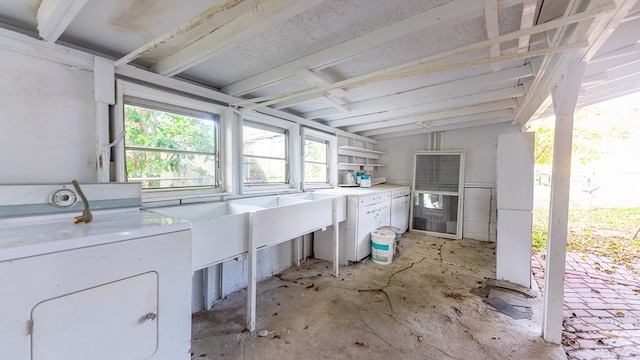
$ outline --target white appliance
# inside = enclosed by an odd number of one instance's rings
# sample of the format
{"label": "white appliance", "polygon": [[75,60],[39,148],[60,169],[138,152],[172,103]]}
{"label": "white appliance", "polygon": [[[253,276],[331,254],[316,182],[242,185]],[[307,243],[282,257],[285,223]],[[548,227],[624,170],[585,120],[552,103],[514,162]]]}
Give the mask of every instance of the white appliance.
{"label": "white appliance", "polygon": [[191,246],[190,223],[158,214],[140,211],[140,184],[88,184],[80,186],[87,198],[93,217],[91,222],[76,224],[74,217],[82,215],[84,207],[80,200],[81,196],[71,184],[45,185],[0,185],[0,319],[0,348],[4,357],[15,360],[62,359],[189,359],[191,316]]}

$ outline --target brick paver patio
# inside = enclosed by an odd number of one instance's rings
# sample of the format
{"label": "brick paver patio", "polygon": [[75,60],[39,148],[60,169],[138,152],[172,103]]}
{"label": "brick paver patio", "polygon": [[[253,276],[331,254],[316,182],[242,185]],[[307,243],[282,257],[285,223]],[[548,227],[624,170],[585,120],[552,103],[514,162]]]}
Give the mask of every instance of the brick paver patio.
{"label": "brick paver patio", "polygon": [[[640,277],[615,264],[607,258],[575,253],[567,253],[564,301],[564,322],[563,345],[569,359],[625,359],[640,358]],[[535,254],[532,259],[532,269],[537,283],[543,292],[545,262],[543,254]]]}

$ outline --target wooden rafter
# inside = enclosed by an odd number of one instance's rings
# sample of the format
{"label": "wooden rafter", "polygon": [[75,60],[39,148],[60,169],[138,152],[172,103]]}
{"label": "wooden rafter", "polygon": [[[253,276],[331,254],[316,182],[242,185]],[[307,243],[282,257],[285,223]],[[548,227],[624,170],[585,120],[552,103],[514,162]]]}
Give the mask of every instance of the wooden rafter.
{"label": "wooden rafter", "polygon": [[[498,7],[497,0],[485,0],[485,21],[488,40],[499,36],[499,28]],[[496,57],[500,56],[500,44],[494,44],[489,47],[489,51],[490,57]],[[501,64],[497,62],[493,62],[492,67],[493,71],[499,71],[501,68]]]}
{"label": "wooden rafter", "polygon": [[224,48],[258,33],[262,31],[271,25],[284,21],[299,13],[319,4],[318,0],[264,0],[246,12],[207,35],[166,57],[151,67],[151,71],[168,76],[172,76],[199,64],[211,58]]}
{"label": "wooden rafter", "polygon": [[[223,3],[213,6],[174,29],[147,43],[114,62],[116,66],[128,63],[150,52],[179,35],[190,31],[204,24],[208,23],[209,25],[205,31],[208,33],[216,29],[230,21],[236,16],[232,10],[238,8],[245,8],[248,6],[255,6],[260,0],[228,0]],[[191,42],[195,41],[204,35],[197,34]],[[241,4],[244,6],[239,6]]]}
{"label": "wooden rafter", "polygon": [[468,89],[486,85],[488,83],[511,81],[515,84],[518,79],[525,78],[533,76],[533,71],[530,65],[529,64],[519,67],[506,69],[499,72],[491,73],[487,73],[475,76],[451,81],[383,97],[370,99],[352,103],[347,105],[349,112],[347,116],[331,108],[305,113],[305,118],[310,119],[321,118],[326,121],[332,126],[352,125],[347,123],[334,122],[339,120],[374,112],[394,109],[409,106],[417,103],[423,102],[431,96],[443,93],[453,92],[461,88]]}
{"label": "wooden rafter", "polygon": [[481,103],[477,103],[465,106],[461,105],[457,107],[450,108],[446,110],[417,114],[407,118],[397,118],[373,123],[354,126],[345,128],[346,131],[358,133],[360,132],[378,129],[389,128],[397,126],[420,122],[430,121],[450,117],[454,117],[472,114],[482,112],[492,111],[517,107],[517,101],[514,99],[510,99],[497,100]]}
{"label": "wooden rafter", "polygon": [[[299,68],[319,69],[336,64],[384,44],[392,42],[415,32],[427,29],[433,30],[481,16],[484,10],[484,5],[479,0],[455,0],[446,4],[413,16],[404,20],[323,50],[226,86],[221,89],[224,93],[235,95],[242,95],[276,83],[291,77]],[[522,0],[502,1],[500,5],[506,7],[522,1]]]}
{"label": "wooden rafter", "polygon": [[40,36],[47,42],[55,42],[78,14],[85,5],[88,0],[43,0],[40,4],[37,12],[38,30]]}

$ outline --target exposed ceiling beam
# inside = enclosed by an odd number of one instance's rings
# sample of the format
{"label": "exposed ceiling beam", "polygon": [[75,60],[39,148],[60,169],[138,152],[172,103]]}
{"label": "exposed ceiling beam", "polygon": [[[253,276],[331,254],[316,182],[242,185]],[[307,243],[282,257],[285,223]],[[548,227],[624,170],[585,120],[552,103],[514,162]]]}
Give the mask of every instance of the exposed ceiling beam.
{"label": "exposed ceiling beam", "polygon": [[[310,70],[306,68],[296,70],[296,75],[297,75],[306,81],[310,84],[316,86],[323,86],[331,83],[323,79],[316,74]],[[336,88],[337,89],[332,89],[327,92],[337,97],[342,97],[348,95],[344,89]]]}
{"label": "exposed ceiling beam", "polygon": [[455,117],[432,120],[427,123],[423,122],[397,126],[390,128],[386,128],[362,132],[361,135],[369,137],[393,132],[397,132],[415,129],[417,124],[424,124],[428,128],[451,124],[476,121],[482,120],[499,118],[506,119],[513,119],[514,113],[512,109],[501,109],[503,110],[489,111],[490,112],[476,113]]}
{"label": "exposed ceiling beam", "polygon": [[[614,11],[603,12],[592,21],[578,24],[572,28],[565,26],[558,29],[549,41],[550,46],[586,38],[590,41],[589,46],[577,54],[583,60],[587,60],[594,55],[611,33],[603,26],[607,25],[615,28],[638,0],[617,0],[609,5]],[[545,55],[542,61],[527,96],[517,111],[514,121],[524,127],[530,120],[534,119],[534,115],[544,111],[540,106],[549,106],[547,99],[551,86],[566,69],[566,65],[569,60],[567,53]],[[576,0],[569,3],[563,20],[579,14],[580,1]],[[587,12],[599,8],[595,2],[589,2]]]}
{"label": "exposed ceiling beam", "polygon": [[348,115],[341,114],[337,111],[331,108],[323,109],[305,113],[304,117],[308,119],[316,119],[320,118],[324,120],[331,121],[347,117],[362,115],[368,113],[399,108],[409,106],[418,102],[426,102],[432,96],[455,91],[459,89],[467,89],[476,88],[491,83],[512,81],[515,85],[518,79],[533,76],[533,71],[531,65],[527,64],[520,67],[506,69],[495,73],[487,73],[475,76],[438,84],[383,97],[371,99],[345,105],[349,111]]}
{"label": "exposed ceiling beam", "polygon": [[[316,69],[331,66],[372,49],[394,41],[421,30],[442,28],[446,26],[458,23],[480,16],[484,9],[484,4],[477,0],[455,0],[434,8],[383,28],[378,29],[366,34],[293,61],[221,88],[222,92],[234,95],[243,95],[284,80],[292,76],[299,68]],[[510,0],[501,2],[502,6],[512,5],[521,1],[514,1]]]}
{"label": "exposed ceiling beam", "polygon": [[[498,7],[497,0],[485,0],[485,22],[488,40],[489,39],[499,36],[499,30]],[[489,53],[490,57],[496,57],[500,55],[500,44],[494,44],[489,47]],[[499,71],[501,68],[501,64],[497,62],[493,62],[492,67],[493,71]]]}
{"label": "exposed ceiling beam", "polygon": [[408,118],[396,119],[349,127],[344,130],[355,133],[365,131],[392,127],[414,123],[436,120],[444,118],[463,116],[478,113],[506,109],[512,109],[518,106],[516,99],[505,99],[486,103],[468,106],[447,110],[413,116]]}
{"label": "exposed ceiling beam", "polygon": [[[572,44],[530,51],[526,53],[520,53],[504,55],[497,57],[466,61],[447,65],[436,66],[420,63],[412,69],[404,70],[413,66],[399,65],[399,70],[394,70],[395,67],[384,69],[322,87],[288,93],[245,100],[240,101],[231,105],[240,106],[250,109],[260,108],[310,94],[318,94],[333,88],[342,87],[352,88],[376,83],[404,78],[420,76],[435,73],[456,70],[477,66],[489,64],[495,61],[503,61],[528,58],[553,53],[560,53],[575,49],[583,48],[588,45],[587,42],[578,42]],[[471,47],[474,45],[467,45]]]}
{"label": "exposed ceiling beam", "polygon": [[206,36],[173,53],[152,66],[151,70],[162,75],[173,76],[210,59],[224,48],[258,33],[270,26],[288,19],[320,3],[318,0],[265,0],[241,15],[222,26]]}
{"label": "exposed ceiling beam", "polygon": [[637,0],[617,0],[616,3],[618,6],[615,12],[608,16],[603,16],[601,21],[597,21],[591,30],[589,38],[590,46],[586,51],[582,59],[583,62],[589,62],[603,45],[636,4]]}
{"label": "exposed ceiling beam", "polygon": [[42,0],[38,8],[37,13],[38,31],[40,36],[47,42],[55,42],[61,35],[89,0]]}
{"label": "exposed ceiling beam", "polygon": [[[534,25],[537,0],[524,0],[523,3],[523,8],[521,18],[521,22],[520,29],[526,29],[531,27]],[[518,42],[518,52],[524,52],[528,50],[530,42],[530,35],[519,37]]]}
{"label": "exposed ceiling beam", "polygon": [[[335,127],[341,127],[367,124],[394,119],[410,117],[425,113],[429,113],[494,101],[514,98],[524,95],[524,88],[521,84],[520,86],[507,88],[454,98],[418,105],[405,107],[398,109],[377,113],[350,118],[342,119],[326,123],[330,126]],[[350,127],[347,131],[351,131]]]}
{"label": "exposed ceiling beam", "polygon": [[223,3],[213,6],[174,29],[151,41],[131,52],[125,56],[115,61],[115,66],[128,63],[150,52],[179,35],[192,30],[204,24],[209,24],[205,33],[196,34],[191,42],[196,40],[225,24],[239,15],[236,11],[245,11],[248,6],[255,6],[260,0],[228,0]]}
{"label": "exposed ceiling beam", "polygon": [[[615,5],[610,3],[600,7],[555,20],[527,29],[520,30],[490,39],[415,60],[345,80],[337,82],[332,85],[289,93],[244,100],[232,105],[243,106],[250,108],[256,108],[270,105],[312,93],[318,94],[333,88],[350,87],[402,77],[415,76],[433,72],[450,70],[467,66],[473,66],[498,61],[503,61],[511,59],[523,58],[523,54],[532,54],[529,56],[537,56],[544,53],[551,53],[565,51],[570,49],[561,45],[554,48],[537,50],[528,53],[504,55],[494,59],[484,59],[434,68],[429,68],[433,62],[455,56],[469,51],[486,48],[492,45],[516,39],[525,35],[543,32],[587,20],[615,9]],[[419,68],[413,72],[406,69]],[[584,44],[576,44],[576,46],[584,46]]]}
{"label": "exposed ceiling beam", "polygon": [[474,121],[465,123],[446,125],[436,127],[428,128],[424,128],[420,127],[413,130],[401,132],[384,134],[373,137],[373,138],[378,140],[388,138],[401,137],[436,132],[447,131],[478,126],[484,126],[493,124],[509,122],[511,118],[507,117],[508,118],[495,118],[478,121]]}

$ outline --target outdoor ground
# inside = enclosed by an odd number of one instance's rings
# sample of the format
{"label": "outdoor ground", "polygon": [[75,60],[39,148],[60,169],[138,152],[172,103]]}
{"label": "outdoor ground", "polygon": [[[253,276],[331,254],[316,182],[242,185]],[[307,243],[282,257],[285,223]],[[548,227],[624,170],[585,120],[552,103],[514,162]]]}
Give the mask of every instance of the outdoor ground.
{"label": "outdoor ground", "polygon": [[[574,182],[572,186],[570,203],[567,248],[568,252],[581,253],[607,257],[613,260],[616,266],[622,267],[640,275],[640,200],[636,199],[640,193],[629,192],[630,188],[615,184],[602,187],[592,193],[588,193],[580,182]],[[534,192],[533,237],[533,243],[534,251],[544,252],[548,222],[550,187],[546,186],[536,185]],[[615,271],[615,267],[606,270]],[[619,194],[612,194],[618,189]]]}
{"label": "outdoor ground", "polygon": [[[565,358],[562,346],[545,343],[540,335],[541,298],[519,298],[529,309],[519,321],[506,315],[487,303],[499,289],[491,288],[486,295],[480,291],[487,288],[487,279],[495,277],[495,243],[470,240],[449,240],[411,233],[402,236],[399,256],[389,265],[379,265],[367,260],[348,266],[340,266],[340,277],[331,276],[331,263],[313,259],[258,284],[257,329],[252,333],[245,330],[246,308],[246,291],[241,290],[216,303],[211,311],[203,311],[193,315],[192,359],[426,359],[458,359],[462,360],[509,359],[559,360]],[[508,300],[520,294],[505,290]]]}

